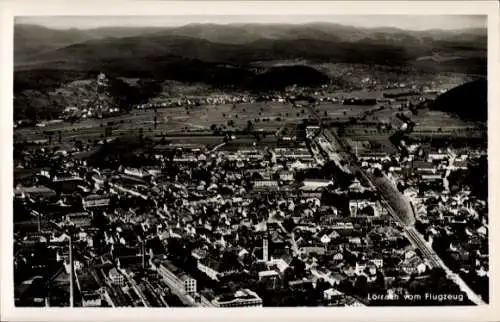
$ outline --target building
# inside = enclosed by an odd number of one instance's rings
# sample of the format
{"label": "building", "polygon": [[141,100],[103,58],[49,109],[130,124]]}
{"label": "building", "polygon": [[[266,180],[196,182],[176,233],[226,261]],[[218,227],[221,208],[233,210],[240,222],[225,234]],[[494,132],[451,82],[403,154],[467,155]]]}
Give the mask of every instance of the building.
{"label": "building", "polygon": [[358,160],[363,161],[382,161],[387,159],[388,158],[388,154],[383,152],[372,152],[368,153],[359,153],[358,156]]}
{"label": "building", "polygon": [[185,163],[196,162],[199,160],[193,155],[183,155],[180,157],[175,157],[173,158],[173,162],[180,163]]}
{"label": "building", "polygon": [[381,258],[375,258],[370,261],[378,268],[383,268],[383,259]]}
{"label": "building", "polygon": [[331,288],[324,291],[323,294],[324,299],[328,301],[337,301],[341,299],[344,295],[345,294],[333,288]]}
{"label": "building", "polygon": [[[414,274],[419,273],[423,270],[425,271],[425,265],[421,259],[416,255],[411,256],[411,254],[405,254],[405,259],[402,264],[402,270],[408,274]],[[422,267],[423,264],[424,268],[424,270]]]}
{"label": "building", "polygon": [[438,153],[429,153],[428,156],[428,160],[430,161],[439,160],[439,161],[447,159],[449,157],[448,153],[442,153],[436,152]]}
{"label": "building", "polygon": [[257,180],[255,181],[254,182],[254,188],[259,189],[272,188],[276,188],[279,186],[278,181],[274,180]]}
{"label": "building", "polygon": [[354,217],[363,216],[361,217],[370,216],[379,216],[379,213],[377,205],[375,202],[371,202],[367,200],[350,200],[349,203],[349,207],[351,216]]}
{"label": "building", "polygon": [[123,172],[124,172],[124,174],[134,177],[137,177],[143,179],[151,177],[151,174],[141,169],[133,168],[125,168]]}
{"label": "building", "polygon": [[318,126],[307,126],[306,129],[306,136],[308,137],[312,137],[320,133],[320,127]]}
{"label": "building", "polygon": [[435,165],[433,163],[425,161],[416,160],[412,162],[412,169],[414,169],[417,173],[424,174],[424,173],[428,174],[432,173],[436,173],[437,170]]}
{"label": "building", "polygon": [[287,171],[281,171],[279,175],[280,176],[280,180],[284,182],[289,182],[294,180],[294,177],[293,172]]}
{"label": "building", "polygon": [[309,255],[314,254],[320,255],[324,255],[326,252],[326,247],[322,244],[316,243],[318,244],[310,245],[305,245],[300,247],[299,249],[301,253]]}
{"label": "building", "polygon": [[309,157],[307,158],[302,158],[299,160],[294,161],[294,162],[289,165],[290,169],[294,170],[299,169],[307,169],[312,168],[316,166],[316,162],[314,158],[313,157]]}
{"label": "building", "polygon": [[75,281],[80,292],[82,299],[82,307],[100,307],[102,303],[102,298],[105,293],[105,288],[100,286],[93,276],[87,272],[80,272],[76,271],[75,273],[76,277]]}
{"label": "building", "polygon": [[356,262],[355,267],[354,269],[356,274],[359,275],[364,272],[366,268],[368,263],[363,261],[361,262]]}
{"label": "building", "polygon": [[254,292],[248,289],[244,289],[235,292],[234,294],[225,295],[217,297],[212,301],[215,307],[222,307],[226,308],[235,307],[262,307],[262,299]]}
{"label": "building", "polygon": [[421,176],[421,180],[426,181],[439,181],[443,180],[443,177],[441,175],[437,174],[422,174]]}
{"label": "building", "polygon": [[269,244],[268,237],[267,232],[263,238],[263,261],[267,262],[268,260],[269,252],[268,254],[269,249],[268,244]]}
{"label": "building", "polygon": [[84,209],[88,209],[101,207],[105,207],[109,206],[111,200],[109,195],[97,195],[93,194],[95,195],[90,195],[83,199],[83,205]]}
{"label": "building", "polygon": [[17,187],[15,190],[15,196],[21,198],[31,197],[34,198],[47,198],[56,196],[56,192],[53,190],[47,187],[43,186],[34,186],[32,187]]}
{"label": "building", "polygon": [[66,220],[68,223],[73,225],[79,228],[86,228],[91,226],[91,217],[89,213],[85,212],[81,212],[77,213],[74,213],[66,215]]}
{"label": "building", "polygon": [[196,279],[192,278],[187,274],[183,272],[169,261],[162,261],[158,268],[158,272],[168,286],[174,289],[182,294],[186,294],[193,295],[197,292],[197,283]]}
{"label": "building", "polygon": [[239,154],[242,156],[251,160],[259,160],[263,159],[263,152],[256,149],[252,149],[254,150],[239,150],[238,153]]}
{"label": "building", "polygon": [[268,270],[264,271],[260,271],[258,275],[259,275],[259,280],[262,280],[266,278],[270,278],[279,276],[279,273],[277,271],[273,270]]}
{"label": "building", "polygon": [[357,298],[351,297],[353,296],[349,296],[347,297],[346,297],[344,306],[349,307],[365,307],[366,305]]}
{"label": "building", "polygon": [[468,161],[464,160],[455,160],[452,168],[456,170],[460,169],[463,170],[467,170],[468,168]]}
{"label": "building", "polygon": [[108,277],[111,283],[120,287],[125,285],[125,282],[124,277],[116,268],[112,268],[109,272],[108,275]]}
{"label": "building", "polygon": [[308,287],[312,287],[313,285],[313,279],[309,278],[302,278],[304,279],[300,279],[294,280],[289,282],[289,287],[293,290],[300,290]]}
{"label": "building", "polygon": [[282,258],[271,258],[271,260],[266,263],[269,265],[274,265],[281,271],[279,272],[284,272],[289,266],[290,259],[288,262],[286,261]]}
{"label": "building", "polygon": [[139,197],[145,200],[148,198],[147,196],[135,190],[131,189],[129,189],[121,185],[117,184],[111,184],[111,187],[115,188],[119,191],[133,196],[135,197]]}
{"label": "building", "polygon": [[354,229],[353,223],[351,222],[344,222],[340,221],[332,224],[329,228],[330,228],[333,230],[350,230]]}
{"label": "building", "polygon": [[184,289],[187,294],[195,294],[197,290],[197,283],[196,279],[194,279],[185,274],[180,275],[180,279],[182,282]]}
{"label": "building", "polygon": [[209,277],[214,280],[218,280],[219,276],[234,273],[238,271],[235,267],[231,268],[223,268],[220,261],[209,256],[198,260],[197,267],[200,271],[204,273]]}
{"label": "building", "polygon": [[85,307],[101,307],[102,303],[102,297],[103,297],[101,293],[94,291],[83,291],[81,292],[82,302],[82,306]]}
{"label": "building", "polygon": [[307,148],[297,148],[293,149],[285,148],[278,148],[274,150],[277,155],[281,158],[299,159],[299,160],[303,158],[310,158],[311,154]]}
{"label": "building", "polygon": [[335,183],[331,180],[317,179],[307,179],[303,181],[303,185],[300,190],[314,191],[315,190],[322,189],[334,184]]}
{"label": "building", "polygon": [[365,192],[363,191],[368,190],[364,187],[363,187],[359,180],[355,179],[352,184],[348,187],[349,192]]}
{"label": "building", "polygon": [[53,179],[53,182],[59,182],[74,181],[83,182],[83,179],[77,175],[70,173],[59,173],[55,175]]}
{"label": "building", "polygon": [[279,274],[277,271],[273,270],[267,270],[265,271],[261,271],[258,273],[259,279],[259,281],[263,281],[267,283],[266,284],[270,285],[273,289],[278,285],[279,278]]}

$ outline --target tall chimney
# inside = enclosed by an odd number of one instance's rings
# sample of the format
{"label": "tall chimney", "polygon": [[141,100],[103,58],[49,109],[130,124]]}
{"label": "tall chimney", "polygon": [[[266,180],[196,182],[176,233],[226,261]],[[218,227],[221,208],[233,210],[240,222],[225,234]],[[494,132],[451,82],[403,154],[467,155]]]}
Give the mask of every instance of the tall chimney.
{"label": "tall chimney", "polygon": [[142,256],[142,265],[143,271],[146,267],[145,260],[145,250],[144,239],[141,240]]}
{"label": "tall chimney", "polygon": [[50,282],[51,284],[50,280],[48,284],[47,282],[47,294],[45,300],[45,307],[50,307],[50,295],[51,297],[50,291],[51,287]]}
{"label": "tall chimney", "polygon": [[267,231],[264,235],[263,240],[263,259],[266,263],[268,260],[268,236]]}
{"label": "tall chimney", "polygon": [[72,249],[72,238],[73,237],[69,236],[69,251],[70,271],[70,307],[74,307],[74,265]]}

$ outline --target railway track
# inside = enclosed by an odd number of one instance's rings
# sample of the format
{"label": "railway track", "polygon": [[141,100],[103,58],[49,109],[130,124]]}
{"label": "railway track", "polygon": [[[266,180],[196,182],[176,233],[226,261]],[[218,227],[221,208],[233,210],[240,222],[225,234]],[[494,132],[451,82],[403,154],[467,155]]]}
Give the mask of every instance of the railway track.
{"label": "railway track", "polygon": [[360,174],[370,185],[379,191],[384,205],[396,222],[403,227],[405,234],[413,245],[418,248],[431,267],[439,267],[445,271],[449,279],[459,286],[461,290],[465,292],[470,300],[477,305],[485,305],[484,301],[461,279],[459,275],[452,272],[430,246],[414,228],[415,218],[412,207],[407,205],[400,193],[390,182],[385,183],[384,178],[379,179],[366,172],[359,166],[355,155],[349,152],[343,141],[335,133],[328,129],[324,129],[321,118],[311,106],[310,108],[311,112],[319,121],[322,132],[327,140],[332,141],[332,146],[336,146],[342,151],[346,161],[348,161],[350,168],[355,170],[355,172]]}

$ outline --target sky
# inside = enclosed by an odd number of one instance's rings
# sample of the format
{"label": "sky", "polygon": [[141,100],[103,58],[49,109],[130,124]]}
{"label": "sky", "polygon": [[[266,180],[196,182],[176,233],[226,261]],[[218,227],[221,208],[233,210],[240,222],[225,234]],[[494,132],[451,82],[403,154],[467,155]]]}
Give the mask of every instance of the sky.
{"label": "sky", "polygon": [[363,15],[295,15],[291,16],[279,15],[260,15],[256,16],[236,15],[227,16],[221,15],[214,16],[204,15],[182,16],[174,16],[48,16],[16,17],[15,24],[32,24],[41,25],[49,28],[62,29],[74,28],[83,29],[120,26],[133,27],[171,27],[180,26],[192,23],[213,23],[217,24],[240,23],[284,23],[297,24],[315,22],[328,22],[365,28],[380,27],[392,27],[410,30],[447,29],[446,30],[470,28],[486,28],[487,24],[486,16],[474,15],[374,15],[367,16]]}

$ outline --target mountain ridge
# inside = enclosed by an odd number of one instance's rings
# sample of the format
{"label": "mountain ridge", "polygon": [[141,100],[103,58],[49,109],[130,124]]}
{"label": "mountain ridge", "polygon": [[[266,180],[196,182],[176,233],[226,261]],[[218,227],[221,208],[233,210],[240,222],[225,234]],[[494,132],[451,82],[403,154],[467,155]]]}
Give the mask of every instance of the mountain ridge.
{"label": "mountain ridge", "polygon": [[[14,41],[15,59],[17,63],[23,60],[29,60],[41,53],[61,48],[78,43],[109,38],[146,37],[165,36],[182,36],[205,40],[220,44],[247,44],[261,39],[280,40],[293,40],[302,39],[325,40],[337,42],[355,42],[365,39],[373,39],[373,35],[377,35],[377,41],[393,39],[395,43],[410,41],[418,45],[424,38],[428,41],[448,39],[452,41],[467,42],[474,42],[481,50],[486,47],[485,35],[477,29],[467,29],[459,31],[410,31],[394,28],[359,28],[337,24],[326,23],[290,24],[258,24],[244,23],[223,25],[215,24],[193,24],[177,27],[105,27],[89,29],[81,29],[73,28],[65,30],[48,28],[42,26],[26,24],[16,24],[14,30]],[[463,40],[464,34],[469,38]]]}
{"label": "mountain ridge", "polygon": [[[413,43],[406,39],[393,40],[382,37],[382,39],[364,38],[356,42],[343,41],[333,37],[329,40],[307,38],[285,39],[260,39],[243,44],[214,43],[205,39],[175,35],[156,34],[131,37],[94,39],[31,55],[29,60],[18,59],[15,65],[15,69],[28,66],[35,68],[45,67],[57,61],[64,64],[81,63],[91,63],[115,59],[144,59],[148,57],[166,56],[171,55],[211,62],[225,62],[241,64],[247,64],[254,61],[269,60],[303,59],[313,61],[338,62],[389,65],[430,66],[433,62],[418,62],[419,57],[432,56],[437,53],[443,56],[456,56],[456,59],[465,59],[461,64],[463,68],[467,68],[472,64],[478,70],[482,69],[485,73],[485,52],[479,47],[467,43],[457,44],[453,42],[439,41],[433,41],[425,44]],[[468,60],[470,64],[462,64]],[[437,63],[434,67],[439,67]]]}

